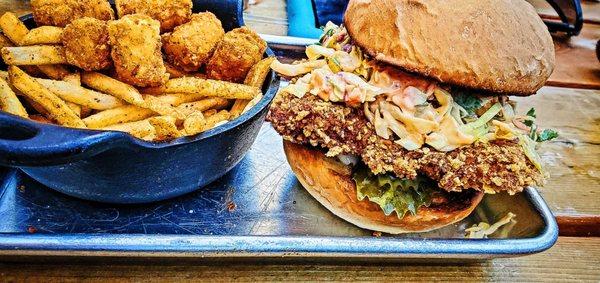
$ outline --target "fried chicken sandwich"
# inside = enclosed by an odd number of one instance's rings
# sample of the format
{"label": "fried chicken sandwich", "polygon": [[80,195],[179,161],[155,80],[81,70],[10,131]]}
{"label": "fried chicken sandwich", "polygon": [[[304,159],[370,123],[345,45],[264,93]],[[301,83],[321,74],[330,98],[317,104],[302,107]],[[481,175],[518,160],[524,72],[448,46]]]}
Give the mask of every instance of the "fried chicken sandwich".
{"label": "fried chicken sandwich", "polygon": [[311,195],[336,215],[362,228],[397,234],[432,230],[460,221],[469,215],[486,193],[518,193],[528,186],[542,185],[544,178],[540,158],[535,149],[538,143],[556,137],[556,131],[538,129],[533,109],[523,115],[515,114],[515,104],[509,97],[533,95],[545,82],[554,69],[554,49],[551,36],[531,5],[521,0],[486,1],[474,0],[350,0],[342,26],[327,23],[318,44],[306,48],[307,60],[286,64],[275,61],[271,68],[290,79],[290,84],[280,90],[267,117],[277,132],[283,136],[286,156],[295,174]]}

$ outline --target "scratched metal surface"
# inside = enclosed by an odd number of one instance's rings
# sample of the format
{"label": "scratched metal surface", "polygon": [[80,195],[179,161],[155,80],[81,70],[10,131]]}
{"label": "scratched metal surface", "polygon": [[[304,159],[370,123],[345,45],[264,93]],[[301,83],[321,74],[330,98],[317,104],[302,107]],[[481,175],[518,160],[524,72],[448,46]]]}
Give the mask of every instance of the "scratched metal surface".
{"label": "scratched metal surface", "polygon": [[[241,163],[223,178],[196,192],[172,200],[146,205],[111,205],[78,200],[47,189],[21,173],[8,174],[1,185],[0,206],[0,244],[12,236],[34,233],[34,237],[65,235],[94,234],[124,236],[134,234],[167,235],[288,236],[327,237],[361,237],[366,241],[374,239],[372,232],[358,228],[341,220],[325,209],[302,188],[291,171],[283,153],[281,139],[269,125],[265,123],[255,144]],[[500,229],[493,237],[519,239],[540,237],[541,233],[548,233],[548,215],[545,219],[524,194],[513,197],[499,194],[486,197],[473,214],[461,222],[433,232],[395,236],[383,234],[383,238],[400,240],[404,238],[449,239],[464,238],[464,229],[480,221],[493,222],[510,211],[517,214],[516,224]],[[483,245],[479,250],[486,252]],[[5,169],[0,174],[7,174]]]}
{"label": "scratched metal surface", "polygon": [[[197,192],[173,200],[147,205],[131,205],[127,206],[109,205],[78,200],[52,191],[24,176],[19,176],[19,182],[4,192],[0,201],[0,233],[26,232],[34,228],[39,233],[112,233],[254,235],[293,235],[364,236],[372,233],[345,223],[321,207],[299,184],[290,170],[282,150],[281,139],[266,123],[255,145],[238,167],[220,180]],[[499,195],[485,202],[477,213],[456,225],[435,232],[409,235],[413,237],[462,237],[464,228],[480,221],[489,221],[505,214],[509,209],[521,218],[528,217],[527,221],[518,221],[510,234],[517,237],[530,237],[536,235],[542,227],[542,220],[521,197],[514,198],[512,206],[505,206],[506,200]]]}

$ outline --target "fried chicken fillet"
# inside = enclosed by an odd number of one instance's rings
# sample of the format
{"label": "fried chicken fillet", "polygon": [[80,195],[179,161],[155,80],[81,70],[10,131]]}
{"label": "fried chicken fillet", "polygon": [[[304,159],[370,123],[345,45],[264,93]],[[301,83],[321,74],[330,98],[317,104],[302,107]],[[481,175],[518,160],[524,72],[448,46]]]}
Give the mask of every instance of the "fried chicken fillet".
{"label": "fried chicken fillet", "polygon": [[107,25],[105,21],[87,17],[75,20],[66,26],[62,34],[62,43],[64,47],[66,59],[68,63],[87,71],[92,71],[106,69],[112,65],[110,54],[109,38]]}
{"label": "fried chicken fillet", "polygon": [[382,138],[375,134],[373,125],[368,121],[362,109],[349,107],[324,101],[317,97],[309,95],[299,98],[287,93],[281,93],[276,98],[267,117],[275,129],[284,139],[298,144],[309,145],[326,149],[328,157],[340,154],[350,154],[359,156],[375,175],[391,171],[400,178],[414,179],[418,174],[422,174],[438,182],[439,187],[450,192],[457,192],[467,189],[491,192],[506,191],[511,194],[522,191],[525,186],[540,184],[543,176],[527,158],[516,141],[499,140],[488,143],[477,143],[448,152],[435,151],[426,147],[412,151],[405,150],[402,146]]}
{"label": "fried chicken fillet", "polygon": [[167,32],[172,30],[176,27],[187,22],[192,14],[192,0],[116,0],[115,3],[117,9],[117,13],[120,18],[130,14],[144,14],[160,22],[160,28],[161,32]]}
{"label": "fried chicken fillet", "polygon": [[120,80],[133,85],[140,87],[158,86],[166,82],[169,77],[161,53],[161,42],[159,30],[160,26],[159,22],[145,15],[137,14],[123,16],[121,19],[108,22],[108,29],[110,44],[112,49],[111,54],[115,68],[116,73]]}
{"label": "fried chicken fillet", "polygon": [[105,0],[32,0],[31,5],[33,16],[36,23],[40,26],[46,25],[64,27],[74,20],[85,17],[89,17],[104,20],[110,20],[114,19],[114,12],[110,5],[109,1]]}
{"label": "fried chicken fillet", "polygon": [[211,56],[216,46],[223,37],[225,33],[220,21],[212,12],[205,12],[203,13],[193,14],[188,22],[175,28],[172,33],[163,34],[163,48],[168,62],[181,69],[188,72],[197,71]]}

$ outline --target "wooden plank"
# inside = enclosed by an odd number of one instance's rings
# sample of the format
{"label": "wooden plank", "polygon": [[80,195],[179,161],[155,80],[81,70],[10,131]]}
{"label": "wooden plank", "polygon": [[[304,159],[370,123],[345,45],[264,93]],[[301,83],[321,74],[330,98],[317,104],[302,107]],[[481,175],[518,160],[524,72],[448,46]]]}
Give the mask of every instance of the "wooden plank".
{"label": "wooden plank", "polygon": [[276,35],[287,35],[288,26],[287,19],[286,0],[263,0],[258,3],[249,6],[244,13],[244,19],[247,25],[257,31],[258,33]]}
{"label": "wooden plank", "polygon": [[597,41],[600,37],[600,25],[588,24],[584,24],[584,27],[580,35],[575,37],[555,36],[556,66],[554,72],[548,81],[546,85],[578,88],[600,89],[600,63],[597,58],[595,50]]}
{"label": "wooden plank", "polygon": [[65,282],[91,280],[99,282],[106,282],[130,280],[137,281],[192,281],[199,280],[217,282],[226,281],[263,282],[283,282],[291,279],[297,281],[315,281],[319,280],[342,281],[371,281],[375,282],[416,281],[422,282],[439,281],[490,281],[494,282],[533,281],[583,281],[596,282],[600,281],[600,270],[597,265],[600,260],[600,238],[560,238],[557,244],[550,250],[541,254],[511,259],[499,259],[479,263],[457,264],[416,264],[338,265],[324,264],[302,265],[243,265],[239,264],[191,265],[118,265],[114,264],[90,266],[86,265],[74,265],[52,264],[48,265],[30,264],[0,264],[0,277],[9,282]]}
{"label": "wooden plank", "polygon": [[560,216],[593,215],[600,215],[600,142],[600,90],[582,90],[551,87],[544,87],[535,96],[520,98],[514,98],[518,103],[517,111],[523,113],[532,107],[536,107],[539,124],[543,127],[557,130],[560,135],[558,139],[544,144],[540,149],[541,156],[546,165],[546,170],[550,175],[547,184],[539,191],[555,214]]}
{"label": "wooden plank", "polygon": [[561,236],[572,236],[595,237],[600,237],[600,216],[596,215],[572,215],[564,216],[558,215],[556,219],[559,226],[559,231]]}

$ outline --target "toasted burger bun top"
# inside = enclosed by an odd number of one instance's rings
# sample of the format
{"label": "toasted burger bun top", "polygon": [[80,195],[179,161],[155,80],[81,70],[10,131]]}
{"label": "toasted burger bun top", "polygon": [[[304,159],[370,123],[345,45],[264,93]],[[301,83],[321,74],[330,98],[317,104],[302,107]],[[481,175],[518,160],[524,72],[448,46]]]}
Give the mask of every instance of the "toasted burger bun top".
{"label": "toasted burger bun top", "polygon": [[367,200],[358,201],[355,184],[352,178],[352,172],[350,167],[343,164],[335,159],[326,157],[323,153],[315,149],[284,141],[284,149],[289,163],[300,182],[311,195],[329,210],[339,217],[361,228],[395,234],[430,231],[446,226],[461,220],[468,216],[479,203],[483,197],[483,193],[473,191],[468,198],[441,206],[420,207],[416,215],[408,214],[400,220],[395,214],[386,216],[378,205]]}
{"label": "toasted burger bun top", "polygon": [[344,19],[348,32],[355,42],[369,54],[377,59],[397,66],[406,70],[437,79],[441,82],[464,87],[514,95],[529,95],[541,88],[553,71],[555,63],[553,41],[546,27],[532,6],[522,0],[350,0]]}

